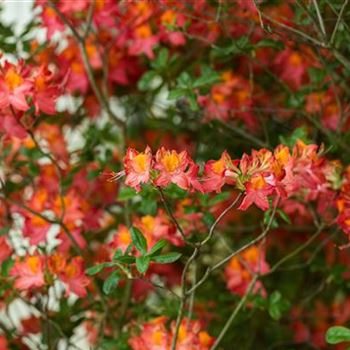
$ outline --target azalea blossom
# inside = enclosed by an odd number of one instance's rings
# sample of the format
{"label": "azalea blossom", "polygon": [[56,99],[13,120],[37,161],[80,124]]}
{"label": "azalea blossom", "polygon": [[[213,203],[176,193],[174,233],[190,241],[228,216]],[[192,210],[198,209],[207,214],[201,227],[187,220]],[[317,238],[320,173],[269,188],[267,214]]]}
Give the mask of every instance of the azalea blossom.
{"label": "azalea blossom", "polygon": [[[175,329],[175,325],[173,322],[169,331],[166,327],[166,317],[161,316],[143,324],[141,327],[140,334],[133,336],[129,339],[129,344],[133,350],[159,350],[170,349]],[[202,330],[200,322],[198,321],[189,320],[185,318],[180,325],[178,339],[176,348],[180,350],[209,350],[211,346],[214,342],[214,338],[209,335],[208,333]]]}
{"label": "azalea blossom", "polygon": [[45,285],[44,274],[44,266],[42,257],[37,255],[30,256],[26,256],[22,261],[19,257],[10,272],[11,276],[15,277],[14,287],[20,290],[24,290],[28,291],[32,289],[39,288]]}
{"label": "azalea blossom", "polygon": [[[265,259],[265,251],[260,247],[253,245],[245,250],[237,256],[232,257],[225,269],[225,277],[227,281],[227,288],[232,292],[243,296],[246,292],[255,273],[262,274],[269,272],[269,266]],[[264,295],[267,295],[261,281],[257,281],[253,288],[253,292],[256,293],[260,292]]]}
{"label": "azalea blossom", "polygon": [[29,109],[29,106],[27,102],[27,96],[31,96],[33,85],[24,69],[24,62],[20,61],[18,65],[12,64],[6,61],[0,75],[0,108],[5,108],[11,106],[20,111],[25,111]]}
{"label": "azalea blossom", "polygon": [[154,183],[158,186],[165,187],[171,183],[175,183],[181,188],[186,190],[189,189],[190,183],[190,179],[189,175],[186,171],[190,163],[190,158],[186,151],[179,153],[174,150],[167,150],[163,147],[157,151],[156,156],[156,161],[153,169],[159,170],[159,174]]}

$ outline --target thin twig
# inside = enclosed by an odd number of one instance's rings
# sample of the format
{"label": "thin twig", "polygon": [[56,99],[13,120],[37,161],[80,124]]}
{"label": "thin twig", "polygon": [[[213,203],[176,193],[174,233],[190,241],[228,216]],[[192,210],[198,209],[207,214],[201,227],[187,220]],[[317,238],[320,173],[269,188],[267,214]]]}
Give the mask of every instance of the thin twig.
{"label": "thin twig", "polygon": [[215,221],[210,228],[208,235],[200,242],[200,246],[202,246],[206,244],[212,237],[215,229],[218,224],[222,219],[237,203],[241,197],[243,193],[239,193],[236,197],[234,201],[221,213]]}
{"label": "thin twig", "polygon": [[189,290],[187,292],[188,295],[192,293],[206,281],[208,277],[212,272],[226,264],[232,258],[248,248],[264,239],[269,231],[271,227],[277,209],[278,201],[274,207],[274,208],[269,221],[266,227],[259,236],[254,239],[235,251],[230,254],[226,257],[211,267],[208,267],[206,271],[200,280]]}
{"label": "thin twig", "polygon": [[325,226],[321,225],[314,234],[308,240],[293,251],[289,254],[285,256],[274,265],[272,267],[269,271],[270,272],[265,273],[264,276],[271,274],[277,270],[280,266],[290,259],[297,255],[303,250],[307,248],[317,237],[321,234],[324,227]]}
{"label": "thin twig", "polygon": [[335,26],[331,35],[330,42],[329,40],[330,45],[333,45],[336,35],[337,34],[340,23],[342,20],[343,14],[347,5],[348,5],[349,0],[344,0],[343,4],[339,13]]}
{"label": "thin twig", "polygon": [[172,210],[170,207],[170,206],[167,201],[163,191],[161,187],[157,187],[158,190],[160,194],[161,200],[166,210],[168,215],[172,221],[175,225],[177,229],[181,235],[184,241],[189,244],[189,245],[194,247],[196,245],[188,240],[181,226],[178,221],[174,215]]}
{"label": "thin twig", "polygon": [[217,349],[221,341],[225,335],[229,328],[241,309],[245,304],[250,294],[253,289],[258,278],[258,277],[257,273],[253,278],[249,284],[248,288],[238,304],[226,322],[218,337],[216,339],[213,345],[209,350],[213,350]]}
{"label": "thin twig", "polygon": [[324,39],[326,39],[326,32],[324,22],[319,8],[317,0],[313,0],[313,4],[315,8],[317,16],[319,23],[320,28],[323,35]]}

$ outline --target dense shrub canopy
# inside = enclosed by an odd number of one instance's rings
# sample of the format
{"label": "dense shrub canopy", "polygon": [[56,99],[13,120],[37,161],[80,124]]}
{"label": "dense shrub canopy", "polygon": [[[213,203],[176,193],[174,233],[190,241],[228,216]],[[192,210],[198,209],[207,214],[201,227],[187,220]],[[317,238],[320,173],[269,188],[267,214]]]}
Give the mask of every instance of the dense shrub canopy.
{"label": "dense shrub canopy", "polygon": [[19,349],[213,350],[218,349],[325,349],[332,345],[343,350],[350,339],[349,257],[350,211],[350,102],[349,0],[298,0],[294,1],[224,0],[173,1],[169,0],[35,0],[30,23],[19,33],[10,25],[0,24],[0,144],[1,148],[0,255],[0,350]]}

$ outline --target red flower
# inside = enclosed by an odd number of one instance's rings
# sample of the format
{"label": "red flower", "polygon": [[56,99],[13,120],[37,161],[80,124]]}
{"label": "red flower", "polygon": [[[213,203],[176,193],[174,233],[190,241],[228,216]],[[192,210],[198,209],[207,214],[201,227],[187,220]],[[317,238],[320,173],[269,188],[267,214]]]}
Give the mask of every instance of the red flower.
{"label": "red flower", "polygon": [[26,96],[31,93],[32,88],[32,84],[25,76],[23,72],[23,62],[21,62],[17,65],[12,64],[6,61],[5,64],[0,75],[0,108],[4,108],[12,106],[16,109],[21,111],[25,111],[29,109],[29,105],[28,105],[26,100]]}
{"label": "red flower", "polygon": [[[152,162],[152,156],[151,149],[147,146],[144,152],[139,152],[132,148],[128,148],[126,155],[124,158],[124,165],[126,178],[125,181],[126,185],[134,188],[139,192],[141,188],[139,184],[148,182],[150,178],[150,173]],[[118,177],[125,174],[123,171],[115,175]]]}
{"label": "red flower", "polygon": [[[155,183],[158,186],[164,187],[172,183],[177,184],[181,188],[186,190],[189,189],[191,181],[189,174],[185,172],[190,164],[190,159],[186,151],[178,153],[174,150],[170,151],[163,147],[157,151],[156,158],[156,163],[154,167],[155,169],[160,171],[160,175],[156,178]],[[192,180],[194,174],[192,172]]]}
{"label": "red flower", "polygon": [[43,260],[41,256],[36,255],[25,257],[23,261],[18,259],[13,267],[10,272],[10,275],[16,277],[14,287],[21,290],[28,290],[41,287],[45,284],[44,277],[43,264]]}
{"label": "red flower", "polygon": [[75,294],[80,297],[85,297],[87,293],[86,288],[90,281],[85,274],[83,259],[80,257],[74,257],[69,264],[66,265],[63,271],[59,276],[60,278],[65,284],[67,288],[66,294],[69,295],[71,292]]}
{"label": "red flower", "polygon": [[248,181],[245,185],[246,190],[246,194],[241,204],[238,209],[245,210],[253,204],[254,204],[262,210],[265,211],[269,208],[269,204],[267,196],[273,193],[274,187],[267,183],[263,175],[259,174],[253,176],[250,181]]}

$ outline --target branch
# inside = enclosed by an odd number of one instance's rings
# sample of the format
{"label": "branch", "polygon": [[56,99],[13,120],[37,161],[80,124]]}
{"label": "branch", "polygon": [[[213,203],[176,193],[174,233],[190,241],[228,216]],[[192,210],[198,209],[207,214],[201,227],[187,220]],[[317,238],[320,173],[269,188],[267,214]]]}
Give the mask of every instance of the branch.
{"label": "branch", "polygon": [[157,188],[160,194],[161,200],[166,210],[168,215],[180,233],[184,241],[190,245],[190,246],[195,247],[196,245],[188,240],[181,226],[174,215],[166,199],[163,191],[162,188],[158,187]]}
{"label": "branch", "polygon": [[247,300],[250,293],[253,289],[258,277],[257,273],[253,278],[249,285],[247,290],[234,310],[229,318],[226,322],[224,326],[212,347],[211,346],[210,350],[216,350],[229,328],[241,309],[243,307]]}
{"label": "branch", "polygon": [[333,45],[335,39],[340,23],[342,20],[343,14],[347,5],[349,0],[344,0],[344,1],[337,19],[335,26],[331,35],[330,42],[329,40],[330,45]]}
{"label": "branch", "polygon": [[193,292],[206,281],[208,277],[212,272],[226,264],[232,258],[248,248],[253,245],[259,242],[265,238],[271,227],[276,211],[278,203],[279,202],[277,202],[273,210],[272,214],[268,223],[266,227],[260,235],[240,248],[230,254],[225,258],[217,263],[213,266],[212,267],[208,267],[206,271],[200,280],[189,290],[187,292],[188,295],[192,293]]}
{"label": "branch", "polygon": [[218,224],[222,219],[237,203],[241,197],[243,193],[239,193],[236,197],[234,201],[222,212],[212,225],[209,231],[209,233],[205,239],[202,239],[204,240],[200,242],[200,246],[202,246],[208,242],[212,237],[215,229]]}
{"label": "branch", "polygon": [[74,27],[67,19],[62,12],[58,9],[56,5],[52,0],[48,0],[49,6],[54,10],[57,15],[62,21],[71,31],[79,46],[82,56],[83,63],[93,91],[101,106],[101,107],[105,109],[108,114],[115,123],[123,130],[125,126],[123,121],[118,118],[111,109],[109,103],[108,99],[100,90],[98,86],[93,73],[93,69],[90,63],[88,55],[85,44],[85,38],[80,35]]}
{"label": "branch", "polygon": [[319,23],[320,28],[324,38],[326,38],[326,32],[323,19],[321,15],[321,13],[318,5],[317,0],[313,0],[313,2],[316,12]]}
{"label": "branch", "polygon": [[271,268],[269,272],[265,273],[264,276],[269,275],[276,271],[279,267],[287,261],[300,253],[300,252],[308,247],[322,232],[324,225],[321,225],[313,235],[303,244],[289,254],[285,256],[280,260]]}

